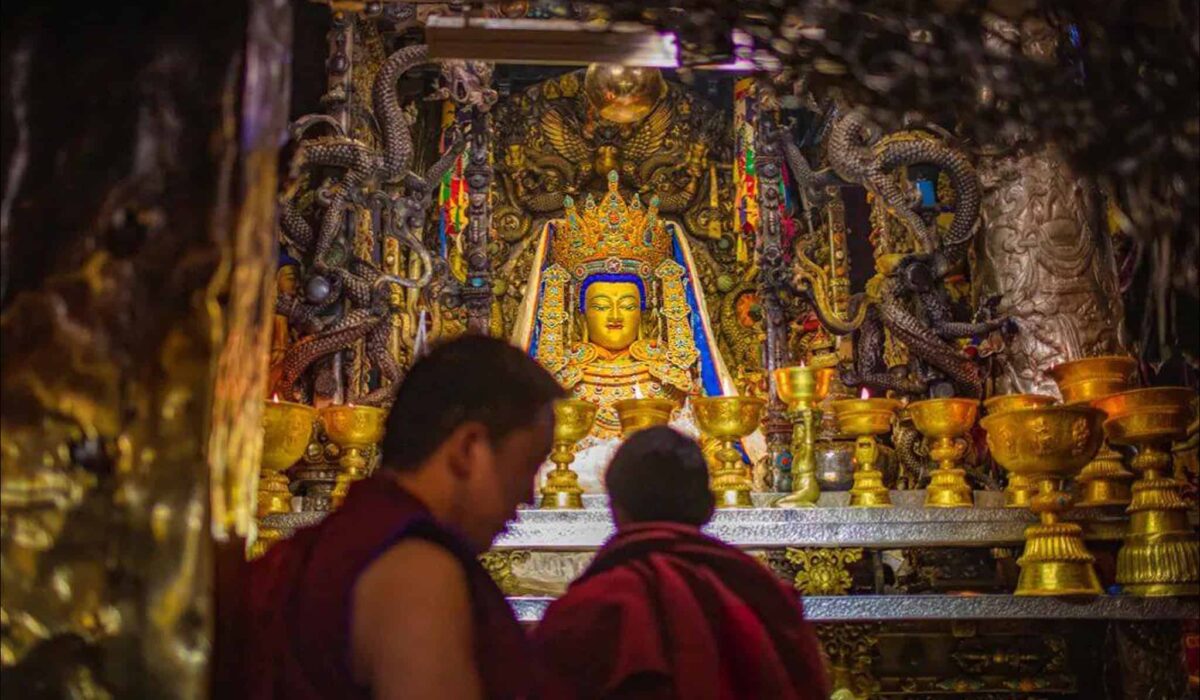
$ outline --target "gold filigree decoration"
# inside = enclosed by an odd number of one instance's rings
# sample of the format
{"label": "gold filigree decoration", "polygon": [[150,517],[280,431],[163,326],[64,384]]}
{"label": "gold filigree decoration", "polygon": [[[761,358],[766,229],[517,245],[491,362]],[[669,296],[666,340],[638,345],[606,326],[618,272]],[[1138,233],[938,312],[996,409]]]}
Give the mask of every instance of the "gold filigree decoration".
{"label": "gold filigree decoration", "polygon": [[685,269],[674,260],[666,260],[659,265],[655,273],[662,285],[662,305],[661,314],[666,319],[667,329],[667,357],[676,367],[686,369],[694,366],[699,355],[689,321],[690,311],[686,298],[683,280]]}
{"label": "gold filigree decoration", "polygon": [[513,571],[514,564],[527,561],[531,555],[529,551],[517,550],[502,550],[498,551],[490,551],[480,555],[479,560],[481,564],[505,595],[520,595],[520,581]]}
{"label": "gold filigree decoration", "polygon": [[862,558],[863,548],[833,549],[829,548],[807,549],[788,548],[786,552],[787,561],[796,565],[798,569],[793,579],[793,586],[804,595],[843,595],[847,593],[852,582],[852,578],[846,567]]}
{"label": "gold filigree decoration", "polygon": [[565,335],[567,314],[566,305],[566,286],[570,278],[565,269],[561,265],[555,264],[548,267],[543,275],[543,299],[539,314],[541,329],[538,343],[537,358],[549,371],[556,372],[564,367],[567,362],[565,355],[566,343]]}

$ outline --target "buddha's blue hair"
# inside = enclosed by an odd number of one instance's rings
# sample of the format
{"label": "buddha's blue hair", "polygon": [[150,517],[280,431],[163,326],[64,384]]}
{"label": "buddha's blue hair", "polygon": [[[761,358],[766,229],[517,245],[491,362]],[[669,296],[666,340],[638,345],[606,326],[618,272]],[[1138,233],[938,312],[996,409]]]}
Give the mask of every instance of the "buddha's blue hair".
{"label": "buddha's blue hair", "polygon": [[623,282],[632,283],[637,286],[640,297],[640,308],[646,311],[647,297],[644,283],[640,276],[630,273],[596,273],[588,276],[580,286],[578,305],[578,309],[581,314],[585,309],[586,293],[591,284],[598,282],[607,282],[612,283]]}

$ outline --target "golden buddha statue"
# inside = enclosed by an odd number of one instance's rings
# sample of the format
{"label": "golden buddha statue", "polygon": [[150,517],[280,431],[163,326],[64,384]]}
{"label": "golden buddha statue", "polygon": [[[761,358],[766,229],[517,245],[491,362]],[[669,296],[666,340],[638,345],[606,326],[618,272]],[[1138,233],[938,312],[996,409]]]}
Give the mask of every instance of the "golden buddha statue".
{"label": "golden buddha statue", "polygon": [[[672,424],[683,432],[697,435],[687,399],[689,395],[721,395],[737,393],[717,351],[686,241],[675,225],[658,218],[656,197],[646,208],[636,194],[627,202],[620,196],[616,171],[608,173],[608,193],[598,202],[590,195],[580,210],[568,196],[563,219],[547,224],[536,250],[527,289],[513,339],[546,366],[574,397],[598,404],[598,412],[590,436],[581,442],[575,466],[585,487],[595,491],[599,470],[620,439],[620,427],[614,403],[627,398],[669,398],[678,408]],[[589,463],[593,463],[595,475],[589,475]]]}

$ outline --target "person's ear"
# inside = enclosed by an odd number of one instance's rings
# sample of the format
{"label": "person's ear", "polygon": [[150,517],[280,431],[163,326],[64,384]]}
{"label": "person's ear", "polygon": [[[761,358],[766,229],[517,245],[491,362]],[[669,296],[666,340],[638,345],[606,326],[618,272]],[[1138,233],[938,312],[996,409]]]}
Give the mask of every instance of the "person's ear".
{"label": "person's ear", "polygon": [[446,454],[451,473],[457,479],[468,479],[473,471],[486,457],[485,450],[489,450],[488,431],[483,424],[476,422],[465,422],[457,427],[445,444]]}

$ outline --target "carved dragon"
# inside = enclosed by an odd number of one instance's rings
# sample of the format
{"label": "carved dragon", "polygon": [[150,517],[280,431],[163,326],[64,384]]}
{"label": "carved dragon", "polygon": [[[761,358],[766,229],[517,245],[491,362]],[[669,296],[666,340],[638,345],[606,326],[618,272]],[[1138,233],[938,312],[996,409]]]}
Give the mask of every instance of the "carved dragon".
{"label": "carved dragon", "polygon": [[[428,59],[426,46],[412,46],[398,50],[386,59],[375,77],[372,92],[373,109],[380,128],[381,149],[345,136],[338,123],[326,115],[311,115],[297,120],[292,129],[297,139],[316,124],[332,124],[337,135],[300,142],[300,165],[342,168],[342,178],[318,192],[317,201],[326,207],[315,232],[300,211],[299,198],[294,192],[282,203],[280,224],[288,240],[311,265],[303,295],[280,297],[276,311],[286,315],[290,324],[310,333],[289,347],[282,361],[281,377],[275,390],[292,399],[301,400],[300,378],[317,359],[348,349],[362,339],[366,356],[379,371],[384,386],[351,399],[366,406],[389,403],[402,372],[388,345],[391,331],[390,285],[421,289],[430,283],[434,269],[432,256],[419,239],[434,186],[460,155],[466,142],[456,133],[452,147],[422,174],[412,173],[413,146],[409,126],[396,94],[396,81],[404,72]],[[372,263],[352,256],[329,256],[342,229],[345,210],[352,204],[379,207],[382,235],[393,237],[416,255],[422,273],[414,279],[384,273]],[[448,90],[470,90],[458,73]],[[402,195],[386,194],[380,186],[402,184]],[[477,98],[486,103],[486,93]]]}
{"label": "carved dragon", "polygon": [[[978,396],[982,390],[982,373],[978,365],[947,341],[993,331],[1003,326],[1004,318],[972,323],[955,322],[941,280],[963,260],[978,218],[981,197],[979,180],[965,156],[929,132],[909,131],[876,138],[862,113],[854,110],[838,117],[835,111],[827,142],[828,168],[815,172],[797,145],[781,131],[779,135],[789,167],[810,202],[820,202],[825,186],[853,184],[865,186],[913,235],[921,251],[885,263],[867,286],[867,291],[851,297],[846,312],[838,313],[830,304],[828,272],[798,251],[792,284],[809,298],[820,321],[835,334],[859,333],[854,366],[842,374],[847,386],[861,385],[908,394],[925,393],[932,377],[903,378],[887,372],[882,361],[883,327],[909,348],[911,354],[949,378],[961,394]],[[953,217],[944,237],[916,211],[914,198],[902,191],[893,173],[899,168],[919,164],[934,165],[948,176],[955,198]]]}

